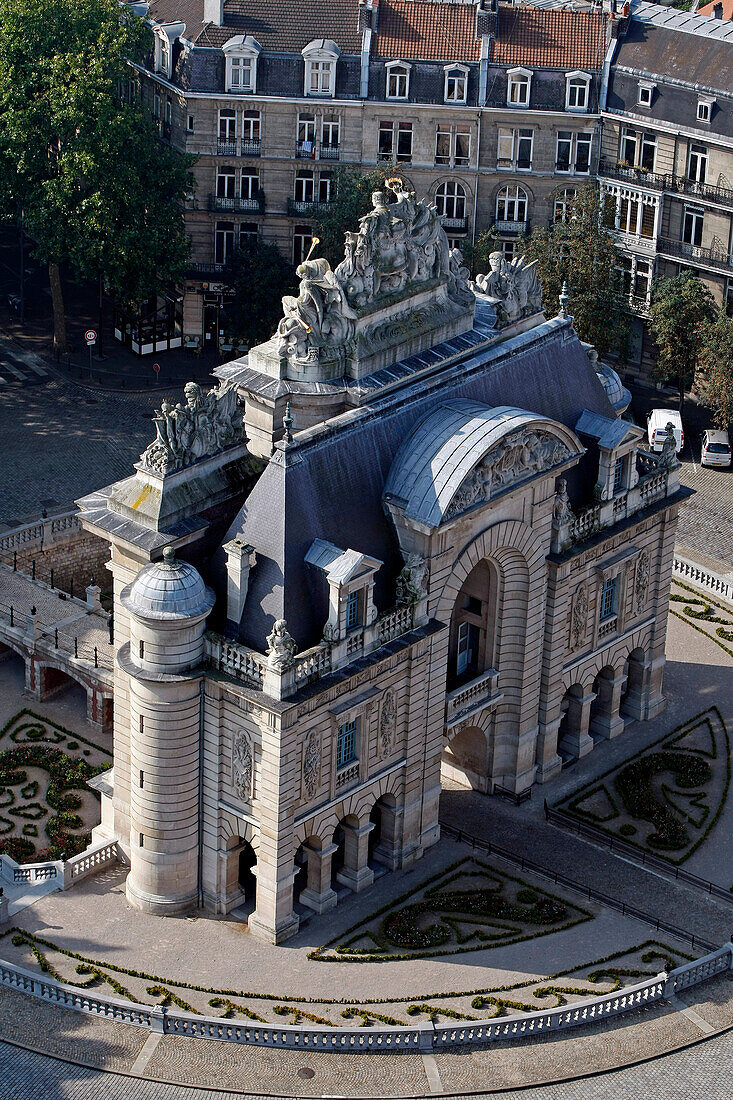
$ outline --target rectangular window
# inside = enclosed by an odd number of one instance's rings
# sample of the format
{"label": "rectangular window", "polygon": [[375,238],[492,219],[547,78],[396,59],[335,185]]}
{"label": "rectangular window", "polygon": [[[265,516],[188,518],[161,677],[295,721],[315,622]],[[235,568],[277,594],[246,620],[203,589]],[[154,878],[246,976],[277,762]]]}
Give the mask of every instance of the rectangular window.
{"label": "rectangular window", "polygon": [[340,144],[340,119],[336,116],[324,116],[322,124],[322,146],[329,150],[338,148]]}
{"label": "rectangular window", "polygon": [[619,493],[624,488],[624,471],[625,459],[622,457],[616,460],[614,465],[613,486],[614,494]]}
{"label": "rectangular window", "polygon": [[140,733],[144,733],[144,716],[141,714],[139,717],[139,729]]}
{"label": "rectangular window", "polygon": [[314,172],[301,170],[296,173],[295,182],[294,199],[299,202],[314,202]]}
{"label": "rectangular window", "polygon": [[498,133],[497,167],[511,167],[514,159],[514,140],[515,134],[514,130],[500,127]]}
{"label": "rectangular window", "polygon": [[144,847],[144,835],[141,831],[139,834],[139,847]]}
{"label": "rectangular window", "polygon": [[617,578],[611,578],[604,581],[602,586],[601,597],[600,620],[602,622],[612,617],[616,612],[616,600]]}
{"label": "rectangular window", "polygon": [[296,225],[294,230],[293,243],[293,262],[296,266],[304,261],[312,245],[312,231],[310,226]]}
{"label": "rectangular window", "polygon": [[228,222],[217,222],[215,230],[215,263],[223,265],[230,259],[234,249],[234,223]]}
{"label": "rectangular window", "polygon": [[153,114],[154,118],[159,119],[161,116],[161,99],[160,94],[156,88],[153,93]]}
{"label": "rectangular window", "polygon": [[569,212],[570,204],[576,195],[575,189],[566,188],[557,194],[554,200],[553,211],[553,218],[555,222],[566,222]]}
{"label": "rectangular window", "polygon": [[587,174],[590,170],[590,165],[592,141],[592,134],[588,133],[580,133],[576,135],[576,145],[575,168],[576,172],[580,174]]}
{"label": "rectangular window", "polygon": [[623,164],[629,166],[635,166],[637,162],[638,136],[636,131],[628,129],[622,132],[621,141],[620,159]]}
{"label": "rectangular window", "polygon": [[315,116],[310,114],[301,114],[298,116],[297,131],[297,139],[296,156],[303,157],[315,157],[316,123]]}
{"label": "rectangular window", "polygon": [[656,154],[656,135],[645,133],[642,135],[641,146],[640,166],[650,172],[655,172]]}
{"label": "rectangular window", "polygon": [[359,601],[360,593],[357,591],[349,593],[347,600],[346,619],[346,628],[349,629],[356,627],[359,623]]}
{"label": "rectangular window", "polygon": [[187,115],[187,133],[193,133],[195,129],[195,117],[192,115]]}
{"label": "rectangular window", "polygon": [[688,163],[688,179],[693,182],[703,184],[706,180],[708,155],[708,148],[699,144],[692,143],[690,147]]}
{"label": "rectangular window", "polygon": [[330,172],[321,172],[318,185],[318,201],[321,203],[328,203],[332,200],[333,194],[333,178]]}
{"label": "rectangular window", "polygon": [[234,143],[236,140],[236,114],[235,110],[223,109],[219,111],[219,137],[218,139],[220,143]]}
{"label": "rectangular window", "polygon": [[458,128],[455,132],[455,166],[466,166],[469,164],[471,139],[470,131],[466,128]]}
{"label": "rectangular window", "polygon": [[435,164],[450,164],[451,158],[452,134],[449,127],[443,127],[439,126],[436,132]]}
{"label": "rectangular window", "polygon": [[242,124],[242,155],[257,155],[259,152],[261,132],[261,120],[259,111],[245,111],[243,115]]}
{"label": "rectangular window", "polygon": [[380,122],[378,136],[378,159],[381,161],[392,161],[394,157],[394,131],[393,122]]}
{"label": "rectangular window", "polygon": [[445,101],[451,103],[465,103],[467,94],[467,77],[464,70],[449,70],[446,76],[445,93]]}
{"label": "rectangular window", "polygon": [[646,303],[649,298],[651,283],[651,263],[645,260],[637,259],[633,295],[639,302]]}
{"label": "rectangular window", "polygon": [[258,235],[258,227],[256,223],[248,223],[244,222],[239,225],[239,244],[240,248],[245,248],[256,242]]}
{"label": "rectangular window", "polygon": [[242,168],[240,195],[243,200],[256,200],[259,187],[259,174],[256,169]]}
{"label": "rectangular window", "polygon": [[697,121],[709,122],[711,115],[711,102],[704,100],[699,100],[697,107]]}
{"label": "rectangular window", "polygon": [[470,156],[470,131],[464,127],[452,128],[446,124],[439,124],[436,133],[435,156],[435,163],[459,166],[465,166],[469,164]]}
{"label": "rectangular window", "polygon": [[702,244],[703,219],[704,215],[703,211],[695,208],[685,207],[683,225],[683,242],[698,247]]}
{"label": "rectangular window", "polygon": [[568,81],[567,96],[567,107],[571,110],[586,110],[588,102],[588,80],[581,77],[573,77]]}
{"label": "rectangular window", "polygon": [[529,103],[530,81],[528,76],[522,75],[514,75],[509,78],[508,95],[508,105],[514,107],[523,106],[527,106]]}
{"label": "rectangular window", "polygon": [[139,772],[139,787],[142,789],[144,785],[144,773],[142,769]]}
{"label": "rectangular window", "polygon": [[517,147],[517,161],[516,166],[518,170],[530,170],[532,166],[533,144],[533,130],[529,129],[520,129],[518,132]]}
{"label": "rectangular window", "polygon": [[566,172],[570,170],[571,164],[572,140],[572,133],[569,131],[558,131],[557,140],[556,165],[556,171],[561,172]]}
{"label": "rectangular window", "polygon": [[311,61],[310,66],[308,88],[309,94],[330,94],[332,89],[333,69],[333,62],[329,61]]}
{"label": "rectangular window", "polygon": [[233,199],[235,194],[235,168],[223,168],[218,170],[217,177],[216,192],[217,198]]}
{"label": "rectangular window", "polygon": [[353,720],[340,726],[338,730],[337,745],[337,758],[336,763],[339,770],[349,764],[356,760],[356,720]]}
{"label": "rectangular window", "polygon": [[253,66],[253,62],[251,58],[237,57],[230,58],[231,68],[231,89],[237,91],[248,91],[252,89],[253,85],[252,74]]}
{"label": "rectangular window", "polygon": [[387,79],[386,98],[391,99],[407,99],[409,83],[409,70],[403,66],[394,66],[387,71]]}
{"label": "rectangular window", "polygon": [[411,123],[399,122],[397,129],[397,162],[410,163],[412,155],[412,142],[413,132]]}

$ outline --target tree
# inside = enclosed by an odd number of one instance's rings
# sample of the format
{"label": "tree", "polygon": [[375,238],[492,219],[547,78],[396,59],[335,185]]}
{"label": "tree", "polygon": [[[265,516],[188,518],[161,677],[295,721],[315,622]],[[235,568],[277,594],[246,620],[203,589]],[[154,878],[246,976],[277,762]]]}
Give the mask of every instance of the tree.
{"label": "tree", "polygon": [[657,349],[656,375],[665,380],[676,378],[679,391],[679,410],[683,412],[685,387],[692,386],[701,345],[701,334],[704,322],[714,320],[715,312],[712,296],[702,282],[689,271],[684,271],[677,276],[663,277],[655,281],[650,309],[650,330]]}
{"label": "tree", "polygon": [[344,257],[344,237],[346,232],[358,228],[359,219],[372,208],[371,195],[373,191],[384,190],[385,180],[397,175],[400,168],[393,166],[378,168],[365,172],[338,165],[334,170],[332,178],[332,200],[320,209],[315,224],[315,234],[319,239],[318,255],[325,257],[334,268]]}
{"label": "tree", "polygon": [[119,92],[135,78],[129,62],[142,60],[151,46],[151,32],[130,8],[109,0],[0,0],[0,213],[7,218],[22,216],[38,260],[48,265],[54,313],[54,347],[58,352],[67,349],[65,315],[59,267],[67,263],[80,279],[104,275],[109,289],[124,305],[133,306],[181,276],[189,249],[183,222],[183,200],[194,184],[189,169],[193,161],[160,142],[151,113],[137,102],[125,102]]}
{"label": "tree", "polygon": [[227,305],[224,312],[224,325],[237,341],[251,347],[268,339],[272,336],[282,315],[281,299],[284,294],[297,292],[297,282],[293,267],[284,258],[276,246],[257,237],[235,251],[227,267],[226,278],[235,291],[234,297]]}
{"label": "tree", "polygon": [[623,349],[628,328],[620,273],[617,268],[618,252],[613,238],[608,200],[602,197],[596,185],[590,184],[582,187],[569,206],[567,219],[548,228],[535,228],[527,241],[525,253],[528,259],[537,261],[546,307],[552,311],[562,290],[563,282],[567,282],[570,298],[570,308],[580,338],[593,345],[601,355],[609,351]]}
{"label": "tree", "polygon": [[704,321],[700,328],[700,345],[698,354],[695,387],[700,397],[713,410],[715,426],[726,431],[733,421],[733,320],[721,311],[714,319]]}

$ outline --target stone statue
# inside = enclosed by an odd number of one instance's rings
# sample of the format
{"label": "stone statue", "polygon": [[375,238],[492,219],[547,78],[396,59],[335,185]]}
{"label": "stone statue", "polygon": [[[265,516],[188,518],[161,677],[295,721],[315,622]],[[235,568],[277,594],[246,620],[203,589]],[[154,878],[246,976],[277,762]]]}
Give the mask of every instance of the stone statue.
{"label": "stone statue", "polygon": [[564,526],[572,522],[574,518],[574,514],[570,506],[566,480],[563,478],[559,478],[553,508],[553,526],[557,528]]}
{"label": "stone statue", "polygon": [[303,756],[303,784],[305,797],[311,799],[316,795],[320,782],[320,772],[321,754],[319,738],[316,730],[312,730],[306,743]]}
{"label": "stone statue", "polygon": [[574,598],[571,619],[571,648],[576,649],[580,646],[585,637],[587,628],[588,606],[588,595],[585,585],[580,585],[577,590]]}
{"label": "stone statue", "polygon": [[495,307],[498,327],[517,321],[522,317],[538,312],[542,308],[541,295],[541,286],[537,273],[537,260],[527,263],[524,256],[510,262],[506,261],[501,252],[495,251],[489,257],[490,271],[484,275],[478,275],[475,281],[477,288],[486,295]]}
{"label": "stone statue", "polygon": [[269,667],[281,672],[292,666],[296,649],[296,642],[288,632],[286,620],[282,619],[275,621],[272,632],[268,635],[267,640],[268,647],[267,656]]}
{"label": "stone statue", "polygon": [[164,474],[180,469],[206,456],[216,453],[233,444],[244,440],[243,420],[236,388],[232,383],[224,383],[205,393],[197,383],[189,382],[184,386],[185,404],[177,403],[174,408],[164,399],[155,416],[156,438],[140,456],[143,468]]}
{"label": "stone statue", "polygon": [[673,424],[669,421],[666,426],[666,435],[663,443],[659,461],[659,469],[668,470],[672,470],[680,465],[676,452],[677,444]]}
{"label": "stone statue", "polygon": [[293,356],[302,359],[307,358],[309,348],[345,344],[351,335],[356,314],[349,304],[343,288],[325,258],[304,261],[296,270],[300,282],[299,297],[286,296],[282,299],[284,315],[277,329],[278,352],[283,357]]}
{"label": "stone statue", "polygon": [[398,605],[414,607],[424,596],[427,590],[426,581],[427,568],[425,560],[418,554],[410,554],[407,558],[406,563],[398,576],[396,584],[396,601]]}
{"label": "stone statue", "polygon": [[450,297],[459,304],[469,306],[473,304],[475,296],[470,286],[470,270],[464,265],[462,252],[457,248],[452,248],[449,253],[449,277],[448,292]]}

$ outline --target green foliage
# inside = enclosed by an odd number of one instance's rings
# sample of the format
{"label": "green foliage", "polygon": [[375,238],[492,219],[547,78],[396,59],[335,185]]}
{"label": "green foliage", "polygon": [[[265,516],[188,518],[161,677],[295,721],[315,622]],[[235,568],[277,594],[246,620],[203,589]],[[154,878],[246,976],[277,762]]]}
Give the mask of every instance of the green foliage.
{"label": "green foliage", "polygon": [[267,340],[272,336],[282,316],[281,298],[286,294],[297,293],[297,283],[293,266],[286,261],[277,247],[258,237],[235,251],[227,267],[226,278],[235,291],[235,296],[227,302],[224,313],[224,330],[237,342],[251,347]]}
{"label": "green foliage", "polygon": [[715,314],[712,296],[702,282],[689,271],[685,271],[678,275],[659,279],[654,283],[649,326],[657,351],[656,375],[665,380],[676,379],[679,389],[681,407],[685,388],[692,386],[701,346],[701,334],[704,323],[713,319]]}
{"label": "green foliage", "polygon": [[[191,161],[159,141],[157,126],[146,107],[120,98],[120,86],[136,79],[129,62],[142,60],[151,47],[151,33],[141,18],[115,0],[87,0],[81,5],[69,0],[0,0],[0,213],[14,219],[20,212],[34,241],[36,259],[52,266],[67,262],[78,277],[95,277],[103,271],[110,293],[128,306],[143,300],[182,273],[189,249],[182,218],[183,199],[192,186]],[[52,292],[60,291],[52,275]]]}
{"label": "green foliage", "polygon": [[529,260],[537,260],[545,307],[550,315],[554,315],[563,284],[567,281],[570,299],[568,308],[581,339],[594,345],[600,355],[623,348],[628,327],[624,309],[625,303],[617,264],[618,254],[609,223],[608,198],[602,200],[597,184],[588,184],[579,190],[569,207],[567,221],[555,223],[551,228],[539,227],[532,232],[526,243],[525,254]]}
{"label": "green foliage", "polygon": [[655,793],[652,781],[657,774],[664,771],[671,771],[679,788],[692,789],[710,781],[712,774],[710,766],[707,762],[689,753],[661,751],[649,754],[625,766],[615,778],[615,786],[624,803],[626,809],[633,817],[653,822],[656,830],[648,836],[647,843],[655,848],[677,850],[685,847],[690,841],[689,833],[681,821]]}
{"label": "green foliage", "polygon": [[399,174],[399,169],[394,166],[378,167],[366,172],[338,165],[332,172],[332,202],[320,209],[314,225],[314,234],[320,241],[316,255],[325,257],[334,268],[344,257],[344,237],[346,232],[358,229],[359,221],[372,207],[371,195],[374,191],[383,190],[385,180]]}
{"label": "green foliage", "polygon": [[733,420],[733,320],[722,311],[713,319],[705,319],[699,329],[699,347],[695,385],[696,391],[702,399],[712,410],[716,427],[726,431]]}

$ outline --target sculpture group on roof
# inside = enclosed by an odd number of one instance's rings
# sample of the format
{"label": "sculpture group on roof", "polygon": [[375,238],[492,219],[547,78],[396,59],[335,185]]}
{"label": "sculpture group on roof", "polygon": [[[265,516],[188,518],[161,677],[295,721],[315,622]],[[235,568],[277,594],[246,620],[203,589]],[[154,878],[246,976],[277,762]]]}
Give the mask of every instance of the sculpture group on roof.
{"label": "sculpture group on roof", "polygon": [[165,474],[184,467],[205,456],[213,454],[244,439],[243,419],[236,386],[226,382],[206,392],[195,382],[188,382],[184,388],[186,403],[173,405],[164,399],[155,416],[156,438],[141,455],[141,464],[146,469]]}
{"label": "sculpture group on roof", "polygon": [[[276,333],[278,355],[300,359],[318,358],[319,348],[345,346],[354,337],[356,320],[389,300],[447,281],[449,296],[460,305],[470,305],[474,298],[468,282],[469,273],[458,250],[450,250],[440,216],[434,205],[416,198],[414,192],[407,190],[399,178],[385,181],[385,191],[375,191],[372,196],[372,209],[360,219],[360,230],[346,232],[344,260],[333,271],[326,259],[308,257],[297,269],[300,285],[300,295],[283,297],[283,316]],[[393,195],[389,202],[386,191]],[[319,243],[315,237],[312,248]]]}
{"label": "sculpture group on roof", "polygon": [[495,251],[489,257],[490,271],[486,274],[477,275],[475,282],[477,289],[488,297],[496,309],[498,327],[517,321],[522,317],[539,312],[542,308],[542,289],[537,270],[537,261],[527,262],[524,256],[508,262],[500,251]]}

